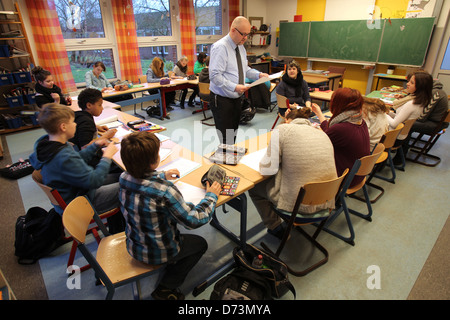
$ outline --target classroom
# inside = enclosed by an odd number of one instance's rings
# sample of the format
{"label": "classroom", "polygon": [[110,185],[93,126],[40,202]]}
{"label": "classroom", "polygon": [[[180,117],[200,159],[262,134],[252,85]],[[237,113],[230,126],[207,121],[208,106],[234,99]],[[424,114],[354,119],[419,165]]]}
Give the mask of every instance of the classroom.
{"label": "classroom", "polygon": [[[287,70],[292,59],[302,69],[303,79],[310,87],[312,101],[327,115],[332,94],[342,88],[353,88],[363,96],[381,98],[389,107],[394,103],[390,89],[405,92],[410,74],[422,69],[440,84],[450,99],[450,1],[386,0],[222,0],[206,1],[162,0],[156,1],[134,0],[0,0],[0,27],[5,38],[0,38],[0,50],[8,43],[11,56],[0,51],[0,81],[3,95],[0,99],[0,168],[31,157],[36,140],[47,133],[36,121],[36,103],[25,90],[17,106],[11,89],[34,89],[34,78],[19,79],[31,75],[31,66],[40,66],[50,71],[61,93],[73,110],[78,110],[78,96],[88,85],[86,75],[102,62],[105,68],[100,72],[112,86],[103,93],[103,113],[95,118],[96,125],[117,121],[121,124],[113,141],[119,142],[126,136],[127,122],[136,121],[149,126],[145,129],[159,133],[162,170],[171,171],[175,162],[181,167],[176,185],[182,194],[198,201],[206,196],[200,180],[212,165],[209,159],[221,142],[215,130],[213,113],[197,93],[200,86],[197,77],[150,83],[148,75],[153,61],[161,58],[169,78],[182,56],[187,58],[187,75],[193,75],[198,63],[198,54],[203,52],[210,56],[213,44],[232,32],[248,38],[244,44],[250,68],[272,75]],[[396,181],[390,182],[375,177],[372,181],[384,189],[384,195],[371,204],[373,212],[370,221],[350,214],[354,240],[346,242],[323,230],[316,239],[329,253],[327,262],[304,276],[288,275],[296,294],[288,292],[260,309],[281,316],[285,304],[277,305],[277,301],[316,300],[450,300],[449,252],[447,248],[450,232],[448,204],[444,191],[450,176],[449,162],[450,138],[443,129],[429,153],[439,158],[438,164],[431,167],[407,159],[403,170],[393,169]],[[273,128],[284,122],[278,113],[280,104],[276,92],[281,76],[267,81],[268,101],[265,107],[257,107],[248,121],[240,122],[235,139],[236,145],[249,151],[237,165],[222,165],[228,176],[240,177],[236,194],[220,194],[212,221],[192,230],[179,225],[181,233],[204,238],[209,247],[180,287],[186,300],[196,301],[198,309],[219,316],[208,303],[215,284],[233,269],[233,249],[248,244],[261,248],[263,243],[275,252],[281,240],[268,233],[250,193],[265,178],[255,167],[255,160],[268,145]],[[33,207],[52,209],[48,196],[30,174],[17,179],[0,177],[1,203],[0,216],[4,222],[0,227],[0,300],[103,300],[108,293],[106,286],[96,284],[93,267],[72,276],[68,264],[81,267],[87,263],[80,250],[71,261],[71,240],[31,265],[19,264],[14,245],[17,219]],[[280,257],[288,265],[306,267],[321,258],[321,252],[293,229]],[[142,300],[154,300],[152,293],[164,273],[156,270],[155,274],[142,279],[139,286]],[[133,300],[135,286],[127,284],[115,290],[113,300]],[[237,16],[247,17],[253,32],[245,34],[230,25]],[[343,212],[331,223],[344,235],[350,231]],[[348,207],[360,211],[367,210],[365,201],[345,196]],[[167,314],[189,313],[190,304],[177,304]],[[126,168],[118,150],[110,159],[120,169]],[[87,247],[94,252],[97,243],[92,235],[88,235]],[[317,226],[307,225],[303,229],[312,234]],[[391,170],[388,164],[380,173],[389,175]],[[22,118],[19,126],[11,119]],[[399,41],[399,33],[408,41]],[[371,188],[370,196],[378,194]]]}

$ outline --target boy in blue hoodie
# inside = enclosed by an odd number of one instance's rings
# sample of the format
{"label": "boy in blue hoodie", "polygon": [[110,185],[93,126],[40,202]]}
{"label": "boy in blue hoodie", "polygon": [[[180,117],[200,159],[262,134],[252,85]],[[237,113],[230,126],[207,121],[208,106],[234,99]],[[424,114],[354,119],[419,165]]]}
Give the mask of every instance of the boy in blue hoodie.
{"label": "boy in blue hoodie", "polygon": [[[65,202],[68,203],[78,196],[86,194],[99,214],[109,211],[119,206],[118,194],[119,186],[117,179],[108,179],[108,174],[113,156],[118,150],[114,143],[110,143],[105,139],[98,139],[93,143],[79,152],[75,151],[72,145],[67,141],[75,135],[76,127],[74,112],[67,106],[51,103],[44,106],[38,117],[39,123],[47,133],[36,141],[34,148],[34,153],[30,155],[30,162],[36,171],[40,169],[44,184],[57,190]],[[123,231],[123,218],[121,214],[115,214],[109,221],[111,233]],[[103,151],[103,156],[95,168],[87,164],[101,147],[106,147]],[[55,210],[62,216],[63,209],[59,206],[55,206]]]}

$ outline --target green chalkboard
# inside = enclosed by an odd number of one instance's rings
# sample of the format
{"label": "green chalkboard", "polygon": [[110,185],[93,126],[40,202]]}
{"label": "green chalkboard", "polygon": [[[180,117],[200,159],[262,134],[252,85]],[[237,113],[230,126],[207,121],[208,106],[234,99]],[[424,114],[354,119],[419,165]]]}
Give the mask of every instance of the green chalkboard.
{"label": "green chalkboard", "polygon": [[378,53],[382,32],[382,22],[379,26],[373,25],[368,25],[367,20],[354,20],[350,21],[329,21],[311,22],[311,27],[308,57],[344,60],[366,61],[373,62],[377,60]]}
{"label": "green chalkboard", "polygon": [[290,23],[280,23],[279,55],[285,56],[300,57],[307,57],[308,49],[308,42],[309,34],[310,22],[294,22]]}
{"label": "green chalkboard", "polygon": [[395,19],[387,20],[384,27],[384,31],[379,54],[378,62],[382,63],[397,64],[420,66],[423,65],[426,54],[432,33],[435,18],[409,18],[405,19]]}

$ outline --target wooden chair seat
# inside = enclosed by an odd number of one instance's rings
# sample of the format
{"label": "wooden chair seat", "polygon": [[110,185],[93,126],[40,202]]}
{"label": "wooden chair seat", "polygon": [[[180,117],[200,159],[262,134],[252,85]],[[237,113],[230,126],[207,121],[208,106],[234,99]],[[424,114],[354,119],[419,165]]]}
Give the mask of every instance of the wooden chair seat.
{"label": "wooden chair seat", "polygon": [[161,267],[161,265],[152,265],[141,262],[133,258],[128,252],[126,246],[126,238],[125,231],[117,234],[111,235],[102,239],[98,246],[96,257],[98,262],[112,283],[117,283],[132,278],[137,277],[143,274],[154,271]]}
{"label": "wooden chair seat", "polygon": [[[140,298],[140,289],[139,280],[157,272],[164,264],[156,266],[144,264],[132,258],[129,254],[126,248],[126,236],[124,232],[113,235],[110,235],[99,216],[95,211],[87,197],[83,196],[79,196],[70,202],[65,209],[62,218],[64,226],[78,244],[78,248],[95,272],[96,277],[100,280],[107,289],[106,299],[112,299],[116,288],[128,284],[132,283],[135,298]],[[92,219],[96,222],[98,227],[103,232],[104,236],[98,245],[96,258],[86,244],[86,233]]]}

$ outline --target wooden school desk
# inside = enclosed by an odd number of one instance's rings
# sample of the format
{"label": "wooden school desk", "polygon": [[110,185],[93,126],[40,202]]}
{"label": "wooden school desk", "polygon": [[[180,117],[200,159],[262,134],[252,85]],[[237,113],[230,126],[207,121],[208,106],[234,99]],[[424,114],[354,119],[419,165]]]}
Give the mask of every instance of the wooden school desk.
{"label": "wooden school desk", "polygon": [[377,81],[376,83],[375,90],[378,90],[378,86],[380,81],[380,79],[394,80],[403,82],[404,85],[407,81],[408,81],[406,77],[406,76],[397,75],[393,75],[381,73],[377,73],[379,74],[374,74],[374,77],[377,77]]}
{"label": "wooden school desk", "polygon": [[[225,169],[228,176],[239,176],[240,178],[237,190],[234,196],[230,196],[220,195],[216,204],[216,208],[213,213],[211,219],[210,224],[231,240],[241,247],[246,246],[247,236],[247,199],[245,193],[255,185],[244,177],[230,170]],[[161,143],[161,148],[171,149],[172,153],[167,158],[163,160],[158,168],[162,167],[181,157],[199,163],[200,166],[179,179],[179,181],[198,188],[204,189],[201,183],[201,179],[213,164],[205,158],[177,144],[170,140],[166,140]],[[240,213],[240,229],[238,236],[225,227],[219,220],[216,213],[219,206],[227,204]],[[234,267],[234,260],[232,259],[223,265],[215,272],[195,287],[193,292],[194,296],[198,295],[208,287],[227,273]],[[125,169],[123,163],[120,158],[120,149],[113,158],[116,163],[123,169]],[[185,197],[188,202],[189,199]]]}
{"label": "wooden school desk", "polygon": [[331,84],[330,89],[335,90],[335,80],[338,78],[342,77],[342,74],[336,73],[325,73],[327,74],[320,73],[316,73],[312,72],[302,71],[303,77],[304,80],[309,84],[313,84],[318,85],[316,84],[322,83],[329,84],[330,80],[332,80]]}
{"label": "wooden school desk", "polygon": [[[104,109],[120,109],[121,106],[118,104],[104,100],[103,101],[102,105]],[[75,111],[81,110],[78,105],[78,96],[71,97],[72,99],[72,103],[70,107]]]}
{"label": "wooden school desk", "polygon": [[193,80],[177,79],[173,79],[170,84],[160,86],[161,103],[163,110],[162,109],[163,114],[163,118],[168,118],[167,115],[166,108],[165,93],[167,92],[185,89],[188,88],[193,88],[197,86],[198,86],[198,76],[197,79]]}

